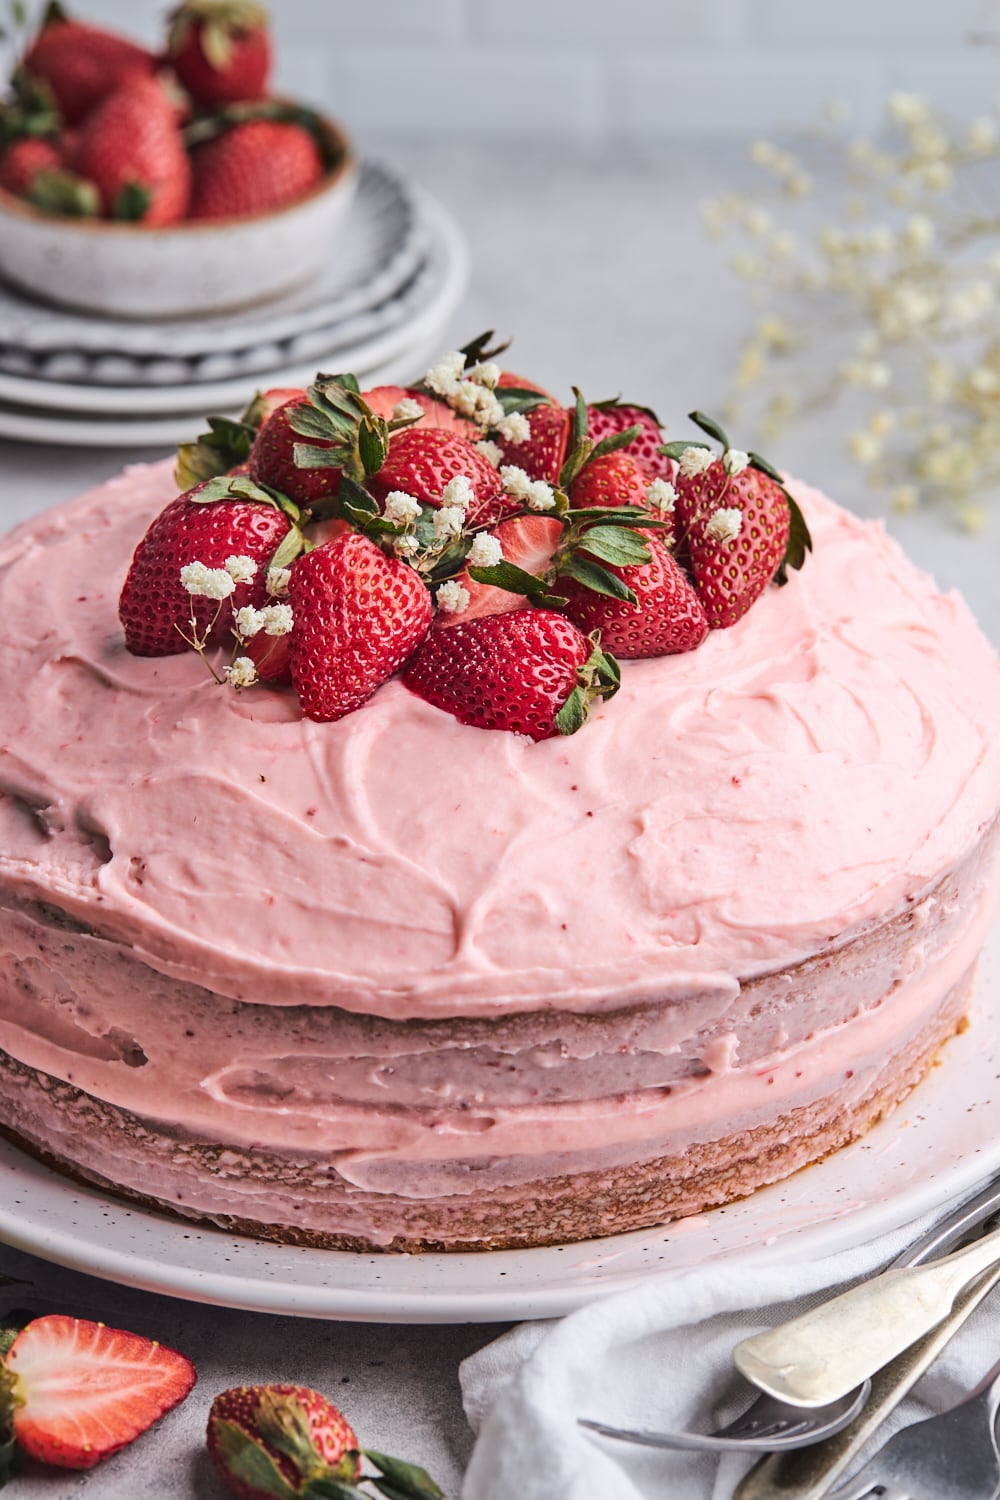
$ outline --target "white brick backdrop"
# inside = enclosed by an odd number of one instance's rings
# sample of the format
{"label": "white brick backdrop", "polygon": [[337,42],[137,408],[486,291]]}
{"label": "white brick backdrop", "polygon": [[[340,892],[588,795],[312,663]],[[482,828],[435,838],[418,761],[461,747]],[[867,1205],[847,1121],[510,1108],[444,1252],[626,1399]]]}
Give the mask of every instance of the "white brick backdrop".
{"label": "white brick backdrop", "polygon": [[[629,144],[696,136],[730,136],[800,125],[816,117],[827,100],[836,97],[851,103],[855,128],[874,129],[888,88],[914,88],[964,115],[991,108],[1000,92],[1000,0],[270,0],[280,51],[279,83],[291,92],[337,111],[363,141],[464,138],[529,142],[536,139]],[[70,0],[77,13],[152,37],[164,7],[145,0]]]}

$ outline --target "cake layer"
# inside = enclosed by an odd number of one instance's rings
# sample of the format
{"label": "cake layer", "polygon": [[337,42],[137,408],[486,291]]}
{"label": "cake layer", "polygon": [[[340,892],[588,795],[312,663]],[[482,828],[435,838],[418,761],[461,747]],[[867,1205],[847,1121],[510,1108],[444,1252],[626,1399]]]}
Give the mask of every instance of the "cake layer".
{"label": "cake layer", "polygon": [[851,940],[921,900],[971,851],[995,812],[1000,774],[1000,666],[957,596],[940,596],[883,532],[797,486],[816,544],[808,567],[762,597],[745,618],[685,656],[626,663],[622,693],[573,739],[539,743],[465,727],[390,681],[361,710],[332,725],[304,721],[291,694],[260,689],[240,695],[216,686],[192,654],[150,662],[125,653],[114,605],[130,554],[149,518],[174,492],[168,464],[130,471],[98,491],[23,527],[0,545],[0,603],[18,628],[2,645],[5,689],[0,757],[0,888],[18,902],[47,901],[131,951],[156,973],[264,1007],[328,1006],[387,1019],[501,1016],[559,1009],[588,1014],[664,999],[720,1013],[738,1000],[740,986]]}
{"label": "cake layer", "polygon": [[93,1100],[76,1088],[20,1066],[0,1051],[0,1131],[71,1175],[174,1213],[259,1237],[331,1249],[462,1250],[517,1248],[591,1238],[663,1223],[737,1198],[780,1179],[858,1138],[920,1080],[943,1042],[962,1026],[972,975],[966,974],[945,996],[932,1015],[893,1052],[883,1027],[880,1051],[849,1071],[825,1098],[797,1104],[752,1127],[730,1130],[650,1160],[582,1164],[569,1158],[550,1163],[550,1174],[496,1187],[476,1179],[475,1191],[444,1196],[362,1192],[329,1161],[313,1155],[273,1154],[268,1144],[241,1151],[158,1131],[143,1120]]}

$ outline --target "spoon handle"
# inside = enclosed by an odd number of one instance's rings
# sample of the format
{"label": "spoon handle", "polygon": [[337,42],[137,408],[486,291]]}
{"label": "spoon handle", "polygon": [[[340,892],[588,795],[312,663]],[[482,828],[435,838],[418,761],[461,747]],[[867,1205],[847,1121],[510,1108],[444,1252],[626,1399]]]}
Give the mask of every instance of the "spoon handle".
{"label": "spoon handle", "polygon": [[838,1399],[947,1317],[961,1289],[1000,1260],[1000,1228],[970,1246],[929,1264],[909,1269],[892,1269],[859,1285],[788,1322],[742,1342],[734,1348],[734,1361],[743,1375],[771,1395],[810,1408]]}

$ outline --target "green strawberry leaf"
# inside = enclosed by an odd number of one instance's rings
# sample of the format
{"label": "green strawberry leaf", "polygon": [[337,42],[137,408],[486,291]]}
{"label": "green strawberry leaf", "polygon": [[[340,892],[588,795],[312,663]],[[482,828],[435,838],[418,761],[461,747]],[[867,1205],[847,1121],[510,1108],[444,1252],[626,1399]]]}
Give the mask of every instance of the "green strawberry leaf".
{"label": "green strawberry leaf", "polygon": [[358,428],[358,449],[365,475],[369,476],[378,472],[385,462],[388,452],[388,426],[381,418],[373,417],[363,419]]}
{"label": "green strawberry leaf", "polygon": [[585,724],[587,716],[585,690],[579,684],[572,691],[555,718],[555,724],[560,734],[566,736],[576,733]]}
{"label": "green strawberry leaf", "polygon": [[506,414],[514,412],[526,413],[540,406],[550,404],[547,397],[537,392],[518,387],[497,387],[493,393]]}
{"label": "green strawberry leaf", "polygon": [[566,735],[577,732],[587,720],[593,703],[596,699],[609,699],[619,691],[621,678],[619,665],[614,657],[600,650],[600,631],[595,631],[589,638],[593,649],[587,661],[578,671],[578,683],[556,716],[555,724],[560,733]]}
{"label": "green strawberry leaf", "polygon": [[229,1474],[256,1492],[272,1497],[276,1500],[296,1500],[296,1492],[285,1480],[276,1462],[262,1445],[249,1436],[238,1424],[217,1417],[211,1423],[219,1454]]}
{"label": "green strawberry leaf", "polygon": [[466,369],[486,360],[493,360],[510,347],[510,340],[491,347],[491,342],[495,335],[492,329],[480,335],[462,347],[460,351],[464,357]]}
{"label": "green strawberry leaf", "polygon": [[605,522],[617,525],[631,525],[638,523],[645,527],[655,527],[667,524],[640,506],[623,505],[616,507],[591,507],[576,509],[567,509],[562,517],[565,522],[580,527],[586,523]]}
{"label": "green strawberry leaf", "polygon": [[666,443],[660,446],[657,452],[674,460],[679,460],[683,453],[690,448],[699,448],[711,452],[710,446],[704,443],[680,440]]}
{"label": "green strawberry leaf", "polygon": [[622,567],[649,563],[652,555],[648,547],[638,533],[631,529],[619,526],[598,524],[586,529],[578,545],[579,549],[611,565]]}
{"label": "green strawberry leaf", "polygon": [[382,516],[378,504],[365,488],[346,475],[342,475],[337,497],[343,508],[349,507],[359,515],[373,519]]}
{"label": "green strawberry leaf", "polygon": [[333,420],[329,412],[314,405],[305,403],[291,408],[284,413],[287,423],[295,433],[303,437],[331,440],[342,435],[342,425]]}
{"label": "green strawberry leaf", "polygon": [[279,544],[269,561],[268,568],[287,568],[295,561],[298,556],[306,550],[306,539],[297,526],[293,525]]}
{"label": "green strawberry leaf", "polygon": [[751,466],[774,480],[784,488],[784,483],[781,474],[766,460],[756,453],[752,452],[747,455]]}
{"label": "green strawberry leaf", "polygon": [[307,469],[339,468],[343,461],[343,454],[338,449],[330,448],[322,448],[312,445],[295,443],[293,447],[293,459],[296,467]]}
{"label": "green strawberry leaf", "polygon": [[46,212],[74,218],[96,218],[100,212],[100,200],[98,192],[93,183],[87,181],[68,171],[54,170],[43,170],[35,173],[26,196],[32,204]]}
{"label": "green strawberry leaf", "polygon": [[[372,1450],[364,1450],[364,1455],[382,1471],[382,1480],[374,1478],[370,1481],[392,1500],[444,1500],[444,1493],[423,1467],[384,1455]],[[389,1481],[395,1488],[394,1494],[381,1480]]]}
{"label": "green strawberry leaf", "polygon": [[[59,0],[49,0],[47,5],[41,23],[40,29],[44,30],[49,26],[67,21],[69,17],[67,12]],[[19,0],[15,0],[14,19],[25,16],[25,7]],[[21,19],[17,23],[22,26],[25,20]]]}
{"label": "green strawberry leaf", "polygon": [[152,202],[152,197],[148,188],[138,181],[128,181],[120,189],[114,201],[112,217],[116,220],[127,222],[139,222],[144,218]]}
{"label": "green strawberry leaf", "polygon": [[356,376],[351,372],[334,374],[318,373],[314,385],[323,391],[328,387],[338,387],[358,397],[361,389]]}
{"label": "green strawberry leaf", "polygon": [[690,420],[702,430],[721,444],[724,451],[728,451],[730,444],[727,435],[720,425],[713,419],[696,410],[688,414]]}
{"label": "green strawberry leaf", "polygon": [[598,442],[590,454],[588,462],[624,448],[630,444],[642,434],[642,428],[636,424],[616,433],[609,434]]}
{"label": "green strawberry leaf", "polygon": [[332,1474],[319,1474],[311,1478],[296,1492],[297,1500],[371,1500],[370,1492],[361,1489],[336,1477]]}
{"label": "green strawberry leaf", "polygon": [[633,604],[637,604],[637,595],[623,581],[598,563],[592,562],[578,554],[572,554],[563,564],[560,570],[561,574],[568,575],[586,587],[600,594],[620,599]]}
{"label": "green strawberry leaf", "polygon": [[813,541],[806,521],[798,504],[788,491],[784,490],[790,508],[790,529],[785,555],[776,575],[776,582],[781,586],[788,582],[788,569],[798,570],[802,568],[805,562],[807,553],[813,551]]}
{"label": "green strawberry leaf", "polygon": [[478,567],[474,566],[468,569],[469,577],[475,582],[499,588],[517,595],[525,595],[535,606],[556,609],[562,609],[568,601],[565,597],[552,593],[542,579],[505,560],[495,565]]}
{"label": "green strawberry leaf", "polygon": [[200,34],[200,45],[205,58],[214,71],[223,71],[228,65],[232,55],[232,39],[228,29],[224,24],[207,21],[202,26]]}

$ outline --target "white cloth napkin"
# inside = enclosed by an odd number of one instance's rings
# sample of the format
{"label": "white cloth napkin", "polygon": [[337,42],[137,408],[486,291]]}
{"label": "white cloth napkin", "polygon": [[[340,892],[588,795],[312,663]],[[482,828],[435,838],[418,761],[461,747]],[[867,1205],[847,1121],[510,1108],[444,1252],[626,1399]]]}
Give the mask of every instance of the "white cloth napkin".
{"label": "white cloth napkin", "polygon": [[[730,1351],[740,1339],[787,1318],[885,1265],[941,1214],[937,1213],[865,1245],[819,1261],[729,1269],[722,1264],[647,1281],[597,1301],[562,1319],[522,1324],[466,1360],[460,1370],[465,1410],[478,1438],[463,1487],[463,1500],[663,1500],[730,1500],[737,1481],[754,1460],[742,1454],[721,1456],[655,1451],[608,1440],[577,1426],[578,1415],[632,1427],[707,1430],[734,1417],[749,1404],[747,1386],[735,1372]],[[974,1315],[882,1431],[873,1447],[904,1422],[956,1404],[1000,1357],[1000,1292],[995,1292]]]}

